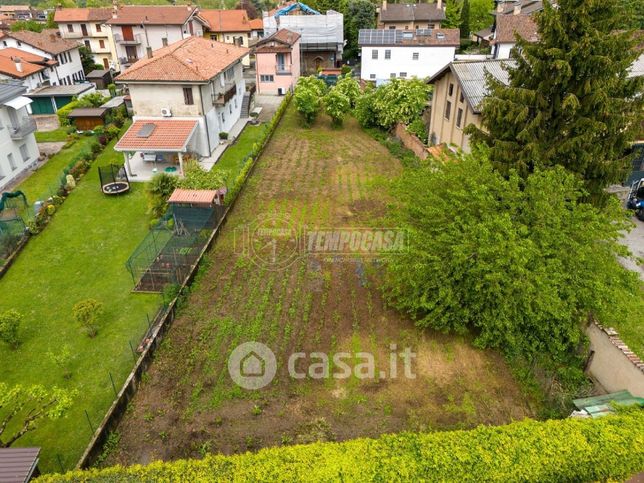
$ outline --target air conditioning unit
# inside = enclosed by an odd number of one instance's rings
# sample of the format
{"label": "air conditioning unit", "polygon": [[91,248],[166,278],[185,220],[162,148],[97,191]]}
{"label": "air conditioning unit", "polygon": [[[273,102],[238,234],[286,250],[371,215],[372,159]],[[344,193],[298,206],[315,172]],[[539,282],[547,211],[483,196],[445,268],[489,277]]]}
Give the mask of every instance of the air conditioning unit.
{"label": "air conditioning unit", "polygon": [[166,107],[161,109],[161,115],[164,117],[171,117],[172,115],[171,109]]}

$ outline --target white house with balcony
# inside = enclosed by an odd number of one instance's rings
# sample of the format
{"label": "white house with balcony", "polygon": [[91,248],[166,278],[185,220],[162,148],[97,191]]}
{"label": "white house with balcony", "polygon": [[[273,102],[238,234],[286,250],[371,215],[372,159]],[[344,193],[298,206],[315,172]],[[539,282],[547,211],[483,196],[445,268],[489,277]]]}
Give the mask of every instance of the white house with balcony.
{"label": "white house with balcony", "polygon": [[36,127],[35,122],[28,112],[27,107],[32,101],[22,95],[27,91],[20,81],[13,80],[0,82],[0,192],[21,174],[32,166],[38,159],[40,155],[34,134]]}
{"label": "white house with balcony", "polygon": [[61,37],[57,29],[46,29],[41,32],[21,31],[5,33],[0,38],[0,48],[13,48],[48,60],[46,69],[42,71],[43,81],[43,86],[70,85],[85,81],[79,49],[79,43]]}
{"label": "white house with balcony", "polygon": [[187,38],[193,36],[202,37],[207,22],[199,16],[199,8],[191,6],[155,6],[123,6],[113,10],[111,17],[107,22],[110,38],[114,46],[116,61],[115,70],[123,71],[139,60],[150,56],[153,51]]}
{"label": "white house with balcony", "polygon": [[410,78],[415,77],[421,79],[432,76],[454,60],[456,49],[459,45],[459,29],[427,29],[409,30],[387,29],[360,29],[358,42],[361,49],[361,79],[379,84],[387,81],[392,78]]}
{"label": "white house with balcony", "polygon": [[248,49],[195,36],[180,41],[152,53],[152,57],[140,60],[115,79],[116,84],[125,84],[129,90],[133,112],[133,124],[115,146],[115,150],[124,152],[128,173],[134,181],[147,181],[157,172],[162,171],[182,175],[187,156],[201,163],[208,170],[214,162],[212,158],[220,143],[220,132],[229,133],[240,118],[246,88],[242,70],[242,58],[248,54]]}
{"label": "white house with balcony", "polygon": [[109,31],[104,22],[112,18],[111,8],[59,8],[54,12],[54,21],[58,24],[59,32],[62,38],[75,41],[84,46],[91,52],[95,63],[102,66],[106,69],[115,67],[113,49],[109,37]]}

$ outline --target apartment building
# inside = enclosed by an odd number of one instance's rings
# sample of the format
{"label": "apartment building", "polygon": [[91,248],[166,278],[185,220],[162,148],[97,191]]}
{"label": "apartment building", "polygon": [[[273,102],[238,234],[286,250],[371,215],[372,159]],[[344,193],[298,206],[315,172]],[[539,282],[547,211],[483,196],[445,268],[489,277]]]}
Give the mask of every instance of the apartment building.
{"label": "apartment building", "polygon": [[[207,27],[205,28],[204,37],[221,42],[231,44],[248,48],[250,46],[251,34],[251,23],[245,10],[221,10],[205,9],[200,11],[200,16],[207,21]],[[250,65],[250,56],[243,58],[243,63],[246,67]]]}
{"label": "apartment building", "polygon": [[109,31],[104,23],[111,18],[111,8],[59,8],[55,11],[54,19],[57,24],[62,38],[75,41],[85,46],[92,54],[95,63],[107,69],[116,67],[114,60],[114,50],[108,37]]}

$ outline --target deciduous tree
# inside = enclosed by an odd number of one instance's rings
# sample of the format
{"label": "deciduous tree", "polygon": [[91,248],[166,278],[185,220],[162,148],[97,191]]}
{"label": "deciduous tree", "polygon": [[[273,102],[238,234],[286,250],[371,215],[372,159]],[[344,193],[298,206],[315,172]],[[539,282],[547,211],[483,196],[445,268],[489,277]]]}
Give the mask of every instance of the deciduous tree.
{"label": "deciduous tree", "polygon": [[313,123],[322,106],[322,99],[326,90],[326,86],[324,82],[313,75],[308,77],[300,77],[296,86],[294,94],[294,100],[296,108],[303,118],[308,127]]}

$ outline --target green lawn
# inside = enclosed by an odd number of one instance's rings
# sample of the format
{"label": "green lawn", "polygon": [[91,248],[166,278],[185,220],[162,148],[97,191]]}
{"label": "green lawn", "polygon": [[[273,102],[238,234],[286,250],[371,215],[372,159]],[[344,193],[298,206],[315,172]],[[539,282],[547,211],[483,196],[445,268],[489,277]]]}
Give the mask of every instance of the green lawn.
{"label": "green lawn", "polygon": [[[20,334],[23,342],[17,351],[11,351],[4,344],[0,344],[0,364],[3,382],[13,383],[56,385],[78,391],[74,406],[66,418],[42,426],[19,441],[19,446],[42,446],[41,469],[45,471],[60,471],[59,456],[65,469],[72,469],[92,436],[84,410],[88,412],[95,428],[114,399],[109,374],[113,375],[118,390],[134,364],[128,340],[136,347],[147,325],[146,313],[153,315],[160,301],[158,295],[131,294],[133,283],[124,265],[129,256],[148,231],[145,196],[142,185],[135,185],[130,193],[120,197],[106,197],[99,189],[97,165],[122,161],[122,154],[112,151],[113,141],[100,156],[42,233],[32,239],[0,282],[0,310],[15,308],[25,315]],[[71,308],[77,301],[92,297],[105,304],[105,321],[96,338],[89,339],[72,319]],[[87,141],[82,137],[74,146],[60,154],[22,185],[30,197],[56,178],[56,174]],[[48,351],[57,351],[67,344],[74,355],[72,380],[65,380],[47,355]]]}
{"label": "green lawn", "polygon": [[261,137],[263,132],[267,129],[267,125],[252,125],[248,124],[245,128],[234,144],[228,147],[224,152],[213,168],[213,170],[228,171],[228,179],[234,179],[243,166],[244,157],[249,154],[254,143],[258,141]]}
{"label": "green lawn", "polygon": [[36,199],[56,194],[58,183],[58,179],[64,169],[72,160],[75,156],[90,144],[93,138],[92,136],[81,136],[74,144],[53,156],[41,167],[22,182],[16,189],[23,191],[27,197],[28,204],[32,204]]}
{"label": "green lawn", "polygon": [[36,131],[35,136],[37,142],[53,142],[66,141],[68,138],[67,127],[61,127],[51,131]]}

